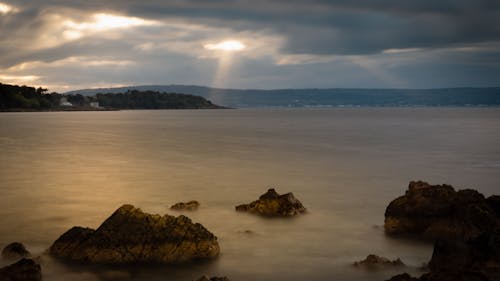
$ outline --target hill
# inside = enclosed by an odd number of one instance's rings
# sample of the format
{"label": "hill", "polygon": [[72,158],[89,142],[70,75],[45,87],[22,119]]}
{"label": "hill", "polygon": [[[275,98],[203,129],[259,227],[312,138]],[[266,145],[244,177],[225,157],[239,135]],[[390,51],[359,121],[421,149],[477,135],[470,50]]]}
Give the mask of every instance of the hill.
{"label": "hill", "polygon": [[217,104],[230,107],[244,108],[267,107],[332,107],[355,106],[448,106],[500,106],[500,87],[486,88],[454,88],[432,89],[343,89],[339,88],[323,89],[286,89],[266,90],[244,89],[222,89],[199,86],[185,85],[153,85],[149,86],[136,86],[115,88],[87,89],[69,92],[71,94],[94,95],[98,93],[121,93],[129,90],[171,92],[181,92],[201,96]]}
{"label": "hill", "polygon": [[223,108],[214,104],[202,97],[188,94],[167,93],[152,91],[144,91],[132,90],[124,93],[99,93],[95,95],[96,100],[98,101],[100,106],[118,109],[206,109]]}
{"label": "hill", "polygon": [[169,93],[154,91],[142,91],[134,90],[121,93],[101,93],[93,95],[88,93],[85,96],[78,93],[73,93],[59,94],[54,92],[49,94],[47,89],[5,84],[0,83],[0,111],[62,111],[98,110],[133,109],[203,109],[224,108],[216,105],[202,97],[188,94]]}

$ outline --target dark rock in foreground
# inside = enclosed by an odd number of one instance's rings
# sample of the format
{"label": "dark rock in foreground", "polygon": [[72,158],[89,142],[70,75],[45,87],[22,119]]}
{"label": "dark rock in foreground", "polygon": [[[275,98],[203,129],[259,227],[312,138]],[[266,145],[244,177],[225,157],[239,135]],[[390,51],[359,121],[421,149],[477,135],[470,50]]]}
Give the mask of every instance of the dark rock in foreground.
{"label": "dark rock in foreground", "polygon": [[491,279],[487,277],[481,273],[475,272],[432,272],[423,275],[419,278],[413,277],[406,273],[395,276],[386,281],[496,281],[499,279]]}
{"label": "dark rock in foreground", "polygon": [[499,214],[500,198],[492,196],[486,200],[481,193],[470,189],[455,191],[451,185],[430,185],[422,181],[415,182],[411,181],[405,195],[393,200],[386,209],[384,226],[387,234],[395,234],[413,235],[431,239],[438,239],[436,238],[466,240],[475,238],[486,232],[491,232],[500,223]]}
{"label": "dark rock in foreground", "polygon": [[23,258],[17,262],[6,267],[0,268],[0,281],[38,281],[42,279],[41,272],[41,267],[31,259],[25,259]]}
{"label": "dark rock in foreground", "polygon": [[423,275],[419,278],[414,278],[406,274],[395,276],[390,281],[489,281],[500,280],[500,196],[495,195],[487,198],[477,191],[468,189],[456,191],[450,185],[431,185],[421,181],[417,182],[410,182],[409,188],[405,195],[393,200],[386,209],[385,218],[385,229],[388,234],[409,234],[436,240],[432,257],[428,265],[430,272]]}
{"label": "dark rock in foreground", "polygon": [[16,242],[14,242],[4,247],[1,254],[3,258],[13,259],[16,258],[22,258],[30,256],[30,253],[25,247],[22,243]]}
{"label": "dark rock in foreground", "polygon": [[500,273],[500,229],[496,229],[495,231],[484,234],[474,239],[468,241],[452,240],[448,240],[440,239],[435,243],[432,257],[429,266],[431,272],[459,272],[480,273],[488,275],[491,273]]}
{"label": "dark rock in foreground", "polygon": [[439,240],[435,243],[433,255],[429,265],[430,272],[423,275],[419,278],[412,277],[406,273],[392,277],[389,281],[496,281],[500,280],[500,253],[499,248],[500,237],[497,232],[495,235],[487,234],[467,242],[456,240]]}
{"label": "dark rock in foreground", "polygon": [[198,201],[194,200],[187,202],[186,203],[182,202],[177,203],[171,206],[170,209],[173,210],[188,210],[190,211],[198,209],[198,208],[200,205],[200,203]]}
{"label": "dark rock in foreground", "polygon": [[67,260],[96,263],[116,264],[135,263],[178,263],[201,259],[209,259],[217,257],[220,251],[216,237],[199,223],[192,223],[190,219],[182,215],[178,217],[166,215],[162,216],[149,214],[131,205],[124,205],[118,209],[96,230],[80,227],[74,227],[65,233],[55,241],[49,250],[50,254],[56,257]]}
{"label": "dark rock in foreground", "polygon": [[389,260],[388,258],[382,257],[376,255],[370,254],[364,260],[355,262],[352,264],[357,267],[365,267],[369,269],[375,269],[387,267],[400,266],[404,266],[405,264],[398,258],[395,260]]}
{"label": "dark rock in foreground", "polygon": [[194,281],[228,281],[230,280],[226,277],[213,277],[209,278],[208,276],[203,276],[198,279]]}
{"label": "dark rock in foreground", "polygon": [[497,217],[500,217],[500,196],[498,195],[492,195],[486,199],[487,203],[491,206],[497,215]]}
{"label": "dark rock in foreground", "polygon": [[275,189],[269,189],[266,193],[260,196],[258,200],[254,201],[249,204],[243,204],[236,207],[236,211],[248,212],[258,214],[264,216],[284,216],[282,217],[294,216],[306,212],[305,208],[299,200],[295,198],[293,194],[289,193],[281,195],[276,192]]}

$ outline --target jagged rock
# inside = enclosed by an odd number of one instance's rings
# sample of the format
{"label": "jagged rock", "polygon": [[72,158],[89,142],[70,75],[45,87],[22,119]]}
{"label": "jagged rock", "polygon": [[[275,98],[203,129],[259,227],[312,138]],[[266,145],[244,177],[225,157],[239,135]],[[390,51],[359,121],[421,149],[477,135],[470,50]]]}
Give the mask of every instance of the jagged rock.
{"label": "jagged rock", "polygon": [[13,259],[16,258],[22,258],[30,256],[30,253],[25,247],[22,243],[16,242],[14,242],[4,247],[1,254],[3,258]]}
{"label": "jagged rock", "polygon": [[402,266],[406,265],[401,261],[402,260],[398,258],[395,260],[391,260],[387,258],[378,256],[379,255],[369,254],[364,260],[358,261],[353,263],[354,266],[359,267],[364,267],[372,269],[382,268],[385,267]]}
{"label": "jagged rock", "polygon": [[177,203],[171,206],[170,209],[173,210],[188,210],[190,211],[198,209],[198,208],[200,205],[200,203],[198,201],[194,200],[187,202],[186,203],[182,202]]}
{"label": "jagged rock", "polygon": [[455,191],[451,185],[433,185],[420,181],[416,182],[411,181],[405,195],[394,200],[390,203],[385,212],[385,222],[384,227],[387,234],[409,234],[431,239],[441,238],[466,240],[477,237],[484,233],[492,231],[500,222],[493,206],[499,200],[495,198],[486,200],[481,193],[470,189]]}
{"label": "jagged rock", "polygon": [[236,211],[248,212],[258,214],[264,216],[294,216],[305,212],[307,210],[305,208],[299,200],[295,198],[293,194],[289,193],[281,195],[276,192],[275,189],[269,189],[266,193],[260,196],[258,200],[254,201],[249,204],[244,204],[236,206]]}
{"label": "jagged rock", "polygon": [[216,237],[199,223],[192,223],[190,219],[182,215],[178,217],[166,215],[162,216],[149,214],[131,205],[124,205],[118,209],[96,230],[80,227],[74,227],[57,239],[49,249],[50,254],[61,259],[85,262],[114,264],[137,263],[178,263],[201,259],[209,259],[217,257],[220,250]]}
{"label": "jagged rock", "polygon": [[41,272],[41,268],[39,264],[35,263],[32,259],[27,259],[23,258],[15,263],[5,267],[0,268],[0,281],[38,281],[42,279]]}
{"label": "jagged rock", "polygon": [[205,275],[196,280],[194,281],[228,281],[230,280],[226,277],[213,277],[209,278],[209,277]]}

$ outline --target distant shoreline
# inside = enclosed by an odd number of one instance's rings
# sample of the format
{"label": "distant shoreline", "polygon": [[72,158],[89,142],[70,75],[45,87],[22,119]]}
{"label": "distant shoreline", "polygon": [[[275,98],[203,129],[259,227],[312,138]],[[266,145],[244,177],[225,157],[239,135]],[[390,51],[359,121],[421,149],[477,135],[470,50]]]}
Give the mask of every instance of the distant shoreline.
{"label": "distant shoreline", "polygon": [[147,108],[123,108],[119,109],[115,108],[65,108],[39,109],[20,108],[0,109],[0,113],[29,112],[97,112],[120,111],[126,111],[147,110],[158,111],[162,110],[169,111],[192,110],[209,110],[220,109],[243,110],[314,110],[337,109],[427,109],[484,109],[499,109],[500,105],[478,105],[464,106],[460,105],[456,106],[449,105],[441,106],[436,106],[432,105],[426,106],[364,106],[351,105],[349,106],[314,106],[292,107],[277,106],[259,107],[224,107],[222,106],[210,108],[161,108],[157,109]]}
{"label": "distant shoreline", "polygon": [[120,111],[127,110],[202,110],[225,109],[236,109],[234,108],[227,107],[217,106],[219,107],[207,108],[173,108],[169,109],[163,108],[158,109],[144,108],[129,108],[131,109],[124,108],[120,109],[114,108],[83,108],[79,107],[67,108],[59,108],[43,109],[21,108],[16,108],[0,109],[0,113],[17,112],[85,112],[85,111],[89,112],[93,111],[94,112]]}
{"label": "distant shoreline", "polygon": [[0,112],[65,112],[86,111],[117,111],[120,109],[106,108],[56,108],[42,109],[22,108],[7,108],[5,109],[0,109]]}

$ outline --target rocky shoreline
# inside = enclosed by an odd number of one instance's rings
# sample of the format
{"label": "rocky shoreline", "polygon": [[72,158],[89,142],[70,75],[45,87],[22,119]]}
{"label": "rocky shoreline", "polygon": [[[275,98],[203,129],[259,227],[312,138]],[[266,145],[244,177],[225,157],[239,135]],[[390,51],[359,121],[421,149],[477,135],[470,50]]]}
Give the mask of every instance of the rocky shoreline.
{"label": "rocky shoreline", "polygon": [[[392,277],[389,281],[500,281],[500,196],[491,196],[487,198],[475,190],[468,189],[456,191],[451,185],[433,185],[420,181],[411,181],[404,195],[397,198],[390,202],[385,211],[384,231],[390,238],[397,239],[401,236],[409,236],[415,239],[434,241],[434,251],[424,274],[417,278],[404,273]],[[48,250],[48,254],[58,259],[86,264],[107,264],[118,265],[155,263],[164,264],[173,264],[184,263],[196,260],[213,260],[220,255],[220,247],[216,236],[199,223],[194,223],[187,217],[182,215],[178,216],[149,214],[131,205],[122,205],[96,229],[75,226],[60,236]],[[270,189],[256,200],[250,203],[236,206],[236,211],[246,212],[266,217],[290,217],[305,213],[306,209],[292,193],[280,194],[274,189]],[[41,265],[31,258],[30,252],[20,243],[15,242],[6,246],[2,252],[2,259],[18,259],[15,263],[0,269],[0,281],[37,281],[42,279]],[[398,258],[393,260],[375,255],[368,255],[366,259],[353,263],[354,267],[381,270],[392,268],[405,268],[405,264]],[[171,210],[196,210],[201,203],[193,200],[172,205]],[[212,277],[202,276],[196,281],[228,281],[228,277]]]}

